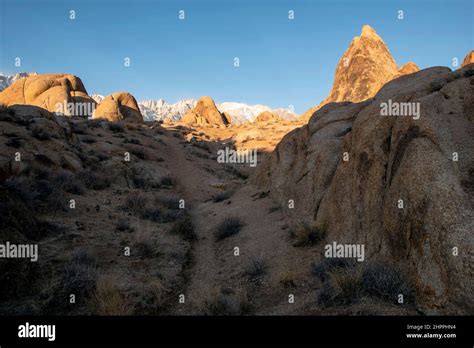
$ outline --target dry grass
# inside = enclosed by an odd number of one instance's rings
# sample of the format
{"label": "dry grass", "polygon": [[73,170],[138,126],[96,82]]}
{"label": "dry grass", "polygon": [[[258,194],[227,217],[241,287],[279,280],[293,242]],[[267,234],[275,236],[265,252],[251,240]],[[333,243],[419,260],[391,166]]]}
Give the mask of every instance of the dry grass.
{"label": "dry grass", "polygon": [[246,290],[242,287],[235,289],[214,287],[210,290],[207,297],[206,297],[201,306],[202,313],[206,315],[242,315],[250,313],[251,309],[251,304]]}
{"label": "dry grass", "polygon": [[279,283],[283,285],[283,286],[287,288],[291,288],[296,287],[296,277],[295,273],[289,270],[286,270],[279,275]]}
{"label": "dry grass", "polygon": [[243,224],[242,220],[238,217],[228,217],[223,220],[219,224],[216,228],[215,233],[215,238],[219,241],[234,235],[240,232],[241,227],[242,228]]}
{"label": "dry grass", "polygon": [[153,238],[152,233],[147,228],[138,229],[134,234],[132,239],[132,243],[131,254],[141,258],[150,258],[155,256],[156,252],[155,244]]}
{"label": "dry grass", "polygon": [[117,277],[107,274],[101,274],[97,280],[95,296],[96,314],[101,315],[115,316],[126,315],[130,315],[132,312],[132,307],[129,303],[126,297],[120,290],[117,285],[118,281]]}
{"label": "dry grass", "polygon": [[294,241],[293,246],[298,247],[303,246],[307,246],[316,245],[324,239],[326,235],[326,228],[323,226],[318,227],[312,224],[305,222],[301,222],[292,228],[290,232],[290,236]]}

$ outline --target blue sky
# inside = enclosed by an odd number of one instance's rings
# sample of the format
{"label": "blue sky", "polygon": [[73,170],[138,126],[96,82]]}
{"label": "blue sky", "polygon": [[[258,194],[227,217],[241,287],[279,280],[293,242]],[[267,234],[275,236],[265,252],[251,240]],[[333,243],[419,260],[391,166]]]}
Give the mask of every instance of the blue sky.
{"label": "blue sky", "polygon": [[[216,102],[231,101],[266,104],[273,107],[287,107],[292,104],[299,113],[317,104],[328,95],[332,83],[336,64],[354,36],[359,35],[363,24],[370,24],[385,41],[398,64],[413,60],[422,68],[439,65],[450,66],[453,56],[462,60],[468,51],[473,49],[473,0],[376,0],[372,1],[326,0],[161,0],[101,0],[0,0],[0,71],[9,74],[24,71],[35,71],[41,73],[71,73],[81,77],[89,93],[109,94],[116,91],[129,91],[139,99],[164,99],[169,102],[210,94]],[[233,67],[233,57],[240,57],[240,68]],[[76,10],[76,20],[69,20],[69,10]],[[186,20],[178,20],[179,10],[185,10]],[[288,20],[288,10],[295,10],[295,20]],[[124,67],[124,57],[131,57],[131,67]],[[18,68],[14,64],[15,57],[22,58],[22,66]],[[397,13],[400,9],[404,11],[404,20],[397,19]]]}

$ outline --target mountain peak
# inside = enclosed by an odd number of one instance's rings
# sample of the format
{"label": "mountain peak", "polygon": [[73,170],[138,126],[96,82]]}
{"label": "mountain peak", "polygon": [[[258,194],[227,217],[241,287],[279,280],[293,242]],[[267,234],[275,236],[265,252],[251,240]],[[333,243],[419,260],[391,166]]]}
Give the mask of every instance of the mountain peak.
{"label": "mountain peak", "polygon": [[352,41],[337,65],[333,85],[328,97],[317,106],[310,109],[301,116],[304,119],[308,119],[313,115],[316,110],[329,103],[334,102],[360,102],[368,99],[374,96],[384,84],[401,75],[412,73],[419,70],[418,66],[412,62],[406,64],[399,68],[385,43],[372,27],[365,24],[362,28],[361,36],[356,36]]}
{"label": "mountain peak", "polygon": [[364,25],[362,28],[362,29],[360,37],[372,38],[373,39],[382,40],[381,38],[372,27],[368,25]]}

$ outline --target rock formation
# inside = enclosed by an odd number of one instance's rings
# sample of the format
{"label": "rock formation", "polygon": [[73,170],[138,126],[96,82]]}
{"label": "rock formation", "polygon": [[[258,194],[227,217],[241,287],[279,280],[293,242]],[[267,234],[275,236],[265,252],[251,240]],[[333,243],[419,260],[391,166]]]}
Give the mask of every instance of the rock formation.
{"label": "rock formation", "polygon": [[374,96],[384,84],[398,76],[414,72],[419,70],[416,64],[410,62],[398,68],[396,63],[383,40],[369,25],[363,25],[361,36],[356,36],[352,41],[350,45],[341,58],[336,68],[334,83],[328,97],[317,106],[311,108],[301,116],[303,120],[308,120],[316,110],[329,103],[334,102],[342,102],[346,101],[357,102],[362,101]]}
{"label": "rock formation", "polygon": [[123,120],[129,122],[143,122],[143,118],[141,114],[137,103],[134,97],[130,94],[126,92],[116,92],[104,98],[96,108],[93,114],[93,119],[105,119],[112,122],[122,121]]}
{"label": "rock formation", "polygon": [[414,63],[413,62],[409,62],[405,64],[398,69],[399,75],[403,75],[410,74],[416,72],[420,70],[418,66]]}
{"label": "rock formation", "polygon": [[13,105],[24,104],[40,107],[52,112],[69,116],[90,116],[96,104],[94,100],[87,95],[87,92],[80,78],[73,75],[65,74],[44,74],[42,75],[30,76],[20,79],[4,90],[0,94],[0,103],[8,107]]}
{"label": "rock formation", "polygon": [[[417,307],[427,313],[474,313],[474,274],[472,260],[474,246],[474,65],[452,72],[449,68],[435,67],[397,78],[387,83],[373,98],[357,103],[345,102],[329,103],[316,112],[306,125],[291,132],[284,137],[275,150],[259,167],[254,181],[267,189],[284,207],[291,198],[295,201],[295,208],[287,211],[288,216],[296,221],[310,218],[317,224],[327,226],[327,242],[365,243],[366,259],[387,260],[402,267],[416,281]],[[393,103],[411,110],[406,116],[382,116],[382,109],[391,104],[391,115],[397,114]],[[342,87],[330,95],[335,99],[350,97],[349,90]],[[352,95],[365,99],[374,90],[368,87]],[[387,73],[396,74],[395,64],[383,68]],[[361,84],[351,78],[343,78],[348,83]],[[384,50],[378,42],[376,49],[383,54]],[[453,255],[453,248],[457,248],[459,254]],[[370,77],[365,71],[361,71],[362,76]]]}
{"label": "rock formation", "polygon": [[212,98],[208,96],[204,96],[199,99],[195,107],[184,115],[184,117],[180,120],[184,123],[189,124],[211,124],[226,125],[230,123],[230,119],[225,115],[220,112],[217,108]]}
{"label": "rock formation", "polygon": [[254,122],[258,122],[256,123],[263,122],[276,122],[282,119],[277,115],[273,113],[268,111],[264,111],[257,116]]}
{"label": "rock formation", "polygon": [[469,64],[474,63],[474,50],[473,50],[469,52],[464,59],[461,67],[464,67],[468,65]]}

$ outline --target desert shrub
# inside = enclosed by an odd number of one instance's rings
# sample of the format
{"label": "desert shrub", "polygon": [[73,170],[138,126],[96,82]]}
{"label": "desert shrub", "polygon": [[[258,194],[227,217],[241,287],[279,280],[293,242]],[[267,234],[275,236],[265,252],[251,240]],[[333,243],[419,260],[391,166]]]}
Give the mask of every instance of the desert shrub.
{"label": "desert shrub", "polygon": [[164,302],[167,291],[166,287],[162,283],[161,281],[155,279],[149,281],[145,284],[141,284],[134,289],[130,295],[132,302],[133,300],[134,314],[141,315],[157,315],[161,314],[160,309],[164,307],[165,303]]}
{"label": "desert shrub", "polygon": [[227,217],[218,224],[215,230],[215,236],[217,241],[222,240],[229,237],[234,235],[240,232],[241,228],[243,227],[243,223],[241,219],[238,217]]}
{"label": "desert shrub", "polygon": [[184,240],[189,241],[193,241],[197,239],[197,236],[195,232],[194,225],[190,217],[186,215],[184,218],[180,219],[175,222],[174,223],[171,228],[170,233],[180,235]]}
{"label": "desert shrub", "polygon": [[79,248],[74,250],[69,261],[65,266],[63,272],[60,286],[61,290],[67,297],[70,294],[75,294],[77,299],[79,299],[91,295],[95,289],[97,273],[96,272],[96,259],[90,252],[83,248]]}
{"label": "desert shrub", "polygon": [[153,239],[151,233],[147,230],[140,230],[135,233],[132,243],[132,253],[133,255],[143,259],[146,258],[150,258],[155,256],[156,252]]}
{"label": "desert shrub", "polygon": [[349,269],[343,268],[338,268],[329,274],[329,278],[324,282],[318,296],[318,303],[323,306],[329,307],[327,306],[349,305],[358,302],[363,295],[363,288],[360,268]]}
{"label": "desert shrub", "polygon": [[82,161],[83,167],[87,167],[90,170],[94,170],[99,168],[100,162],[98,158],[92,155],[93,156],[85,154],[81,151],[77,152],[77,155],[80,159]]}
{"label": "desert shrub", "polygon": [[131,180],[134,188],[138,189],[142,189],[159,188],[160,185],[155,180],[141,176],[134,174],[132,174],[132,176]]}
{"label": "desert shrub", "polygon": [[18,197],[28,206],[35,209],[46,208],[54,211],[62,207],[64,207],[65,199],[63,192],[54,184],[54,177],[52,173],[49,169],[41,169],[35,166],[29,166],[21,175],[9,177],[4,183],[4,186]]}
{"label": "desert shrub", "polygon": [[17,137],[15,137],[8,139],[5,143],[5,145],[11,147],[16,148],[20,148],[22,145],[22,143],[21,139]]}
{"label": "desert shrub", "polygon": [[142,212],[141,218],[155,222],[162,223],[167,223],[175,221],[179,219],[183,214],[183,212],[179,210],[170,210],[162,209],[161,207],[157,207],[148,205]]}
{"label": "desert shrub", "polygon": [[232,196],[233,192],[232,190],[226,190],[228,191],[221,192],[212,197],[214,203],[220,202],[226,200]]}
{"label": "desert shrub", "polygon": [[173,177],[169,175],[168,175],[160,178],[159,185],[163,187],[174,187],[176,184],[176,179]]}
{"label": "desert shrub", "polygon": [[148,202],[148,198],[144,195],[140,193],[136,192],[131,192],[126,199],[125,206],[127,209],[135,215],[141,215],[144,210],[145,209]]}
{"label": "desert shrub", "polygon": [[118,281],[118,278],[108,274],[101,274],[98,278],[96,284],[95,296],[94,296],[96,308],[96,314],[101,315],[110,315],[114,316],[121,315],[128,315],[132,314],[132,308],[123,292],[122,293],[117,285]]}
{"label": "desert shrub", "polygon": [[352,259],[346,258],[325,258],[319,263],[313,263],[311,266],[311,272],[316,276],[323,282],[329,279],[329,275],[331,271],[342,269],[350,269],[356,266],[356,261]]}
{"label": "desert shrub", "polygon": [[335,264],[328,272],[323,281],[323,285],[318,297],[318,303],[324,306],[329,306],[350,305],[358,302],[363,298],[376,298],[391,303],[397,303],[399,293],[403,294],[405,303],[414,303],[415,298],[413,287],[401,274],[398,270],[386,264],[376,263],[370,263],[366,265],[350,265],[347,263]]}
{"label": "desert shrub", "polygon": [[117,220],[116,227],[117,230],[122,232],[127,231],[131,231],[132,229],[129,219],[125,217],[121,217]]}
{"label": "desert shrub", "polygon": [[170,222],[170,220],[168,216],[165,211],[164,211],[158,207],[150,206],[148,205],[144,207],[143,208],[140,215],[141,218],[155,222]]}
{"label": "desert shrub", "polygon": [[89,149],[88,154],[90,157],[88,158],[93,158],[93,161],[96,167],[98,167],[98,162],[103,162],[101,161],[107,160],[111,158],[108,154],[102,151],[98,151],[97,149]]}
{"label": "desert shrub", "polygon": [[82,171],[78,173],[77,177],[81,180],[88,189],[97,190],[102,190],[110,187],[112,183],[112,179],[106,171],[96,172],[89,169]]}
{"label": "desert shrub", "polygon": [[260,257],[259,257],[252,259],[250,263],[247,266],[245,270],[245,275],[251,280],[259,280],[265,276],[267,272],[268,268],[268,267],[264,259]]}
{"label": "desert shrub", "polygon": [[36,125],[32,127],[31,132],[32,136],[37,139],[43,141],[52,139],[51,138],[51,134],[43,127]]}
{"label": "desert shrub", "polygon": [[73,173],[67,170],[62,170],[55,174],[55,178],[54,181],[57,186],[62,190],[69,193],[76,194],[83,194],[85,190],[83,183],[79,180],[76,177]]}
{"label": "desert shrub", "polygon": [[204,300],[202,308],[203,313],[207,315],[242,315],[250,313],[252,307],[245,290],[241,289],[235,290],[228,288],[216,289],[211,290],[208,297]]}
{"label": "desert shrub", "polygon": [[180,200],[177,198],[172,197],[168,197],[164,196],[166,197],[156,197],[155,200],[155,204],[159,205],[167,209],[179,209]]}
{"label": "desert shrub", "polygon": [[414,302],[414,291],[408,280],[403,276],[401,272],[394,267],[381,263],[373,263],[366,266],[362,275],[362,280],[365,292],[369,295],[375,297],[391,302],[396,302],[398,294],[403,294],[405,302]]}
{"label": "desert shrub", "polygon": [[143,160],[147,160],[151,157],[150,156],[145,149],[137,147],[130,147],[126,149],[132,154],[138,158]]}
{"label": "desert shrub", "polygon": [[306,222],[302,222],[294,226],[290,231],[290,235],[294,240],[293,246],[297,247],[304,246],[309,246],[314,245],[318,243],[324,239],[326,235],[326,228],[323,226],[319,227],[310,224]]}
{"label": "desert shrub", "polygon": [[110,130],[115,133],[121,133],[125,132],[125,130],[122,124],[116,123],[109,123],[108,126],[109,130]]}
{"label": "desert shrub", "polygon": [[22,186],[19,190],[19,192],[24,201],[30,206],[34,208],[46,208],[49,210],[56,211],[60,209],[65,209],[66,199],[63,191],[55,185],[53,180],[41,179],[36,180],[30,177],[31,178],[24,178],[20,181]]}
{"label": "desert shrub", "polygon": [[151,204],[146,196],[141,193],[136,192],[132,192],[126,199],[125,208],[136,216],[141,218],[155,222],[164,223],[175,221],[179,216],[179,212],[175,213],[162,208]]}

